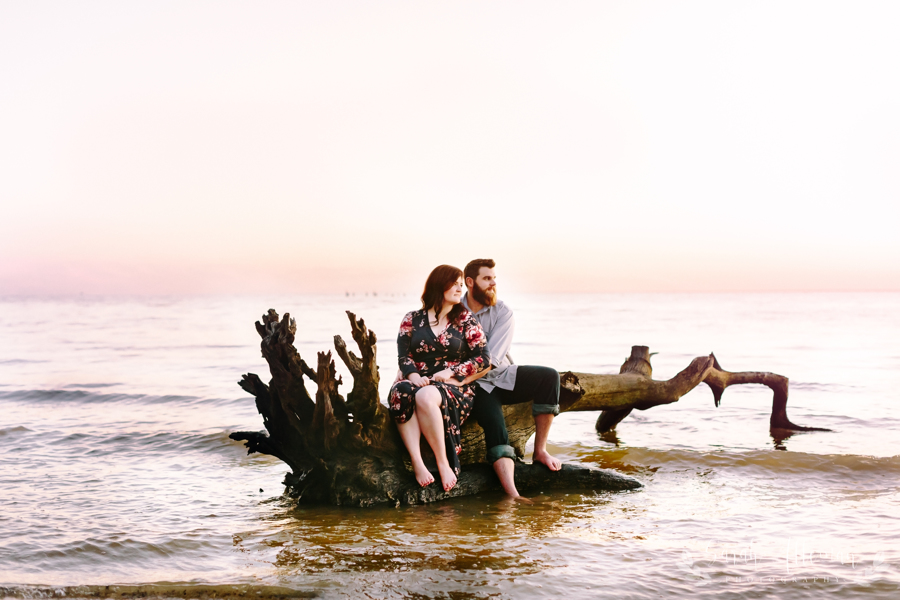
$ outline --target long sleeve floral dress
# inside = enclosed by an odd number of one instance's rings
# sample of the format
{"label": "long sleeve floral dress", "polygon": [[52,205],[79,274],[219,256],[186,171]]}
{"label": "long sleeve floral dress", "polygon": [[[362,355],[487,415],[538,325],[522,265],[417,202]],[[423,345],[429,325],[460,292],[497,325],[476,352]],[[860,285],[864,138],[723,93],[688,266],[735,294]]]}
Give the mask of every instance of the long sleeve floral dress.
{"label": "long sleeve floral dress", "polygon": [[[425,308],[405,314],[398,336],[398,360],[403,379],[392,386],[389,399],[389,409],[395,421],[402,424],[412,417],[415,406],[415,392],[419,389],[406,379],[413,372],[425,377],[429,377],[445,369],[451,369],[459,381],[488,367],[490,362],[487,346],[487,339],[479,323],[468,311],[464,311],[438,335],[432,331]],[[432,381],[431,385],[437,387],[442,397],[441,410],[443,414],[445,434],[445,444],[449,464],[458,476],[460,470],[459,454],[461,450],[460,427],[472,410],[475,394],[474,384],[456,386],[448,383]]]}

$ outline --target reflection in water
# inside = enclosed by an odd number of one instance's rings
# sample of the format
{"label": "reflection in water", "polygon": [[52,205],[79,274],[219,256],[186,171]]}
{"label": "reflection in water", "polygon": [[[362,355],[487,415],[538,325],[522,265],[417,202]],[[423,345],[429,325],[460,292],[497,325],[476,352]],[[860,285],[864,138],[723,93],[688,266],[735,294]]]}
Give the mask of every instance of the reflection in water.
{"label": "reflection in water", "polygon": [[317,572],[392,572],[469,571],[531,573],[551,559],[534,541],[547,536],[559,535],[583,510],[599,508],[610,502],[614,494],[600,494],[588,497],[575,494],[553,498],[537,496],[533,505],[524,505],[496,495],[467,498],[452,503],[400,508],[378,508],[362,511],[339,508],[293,508],[285,501],[273,515],[282,525],[275,534],[263,539],[247,540],[236,538],[235,545],[254,543],[278,549],[275,563],[282,575]]}
{"label": "reflection in water", "polygon": [[616,447],[619,447],[621,442],[618,437],[615,429],[602,433],[598,434],[599,439],[607,443],[612,444]]}
{"label": "reflection in water", "polygon": [[772,439],[775,450],[787,451],[786,441],[795,435],[804,433],[806,432],[795,431],[779,428],[770,428],[770,435]]}
{"label": "reflection in water", "polygon": [[379,507],[363,510],[336,507],[296,508],[286,499],[271,499],[272,510],[261,530],[233,538],[236,549],[247,554],[269,556],[275,567],[279,584],[327,589],[345,598],[364,592],[371,597],[394,597],[389,590],[402,588],[402,597],[493,597],[510,586],[542,587],[528,578],[538,578],[549,569],[565,569],[569,558],[544,542],[548,539],[583,538],[602,539],[608,535],[598,521],[585,529],[589,515],[614,514],[612,506],[624,493],[538,495],[531,506],[514,502],[499,494],[488,494],[440,504],[399,508]]}

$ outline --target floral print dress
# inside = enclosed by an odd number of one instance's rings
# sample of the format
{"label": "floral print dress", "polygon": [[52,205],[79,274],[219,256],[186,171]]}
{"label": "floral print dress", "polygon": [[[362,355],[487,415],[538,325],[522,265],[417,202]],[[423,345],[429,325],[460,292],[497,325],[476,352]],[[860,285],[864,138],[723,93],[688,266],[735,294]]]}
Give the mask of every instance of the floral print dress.
{"label": "floral print dress", "polygon": [[[389,409],[396,422],[405,423],[413,414],[415,406],[415,392],[419,389],[406,379],[413,372],[425,377],[429,377],[445,369],[451,369],[459,381],[488,367],[490,359],[487,349],[487,339],[480,325],[470,312],[464,311],[438,335],[433,332],[425,308],[405,314],[398,336],[398,360],[403,379],[392,385],[389,400]],[[450,466],[457,475],[461,472],[458,455],[461,451],[460,427],[472,410],[475,394],[475,384],[457,386],[442,382],[432,381],[431,385],[437,387],[442,397],[441,409],[444,421],[446,451]]]}

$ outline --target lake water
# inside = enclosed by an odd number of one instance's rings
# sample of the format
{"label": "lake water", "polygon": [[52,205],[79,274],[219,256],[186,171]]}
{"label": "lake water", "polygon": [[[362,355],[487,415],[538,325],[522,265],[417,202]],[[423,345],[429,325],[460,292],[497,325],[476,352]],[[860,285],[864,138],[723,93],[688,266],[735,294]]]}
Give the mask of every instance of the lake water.
{"label": "lake water", "polygon": [[773,371],[791,378],[788,415],[795,423],[833,429],[773,440],[768,428],[772,392],[761,386],[729,387],[718,409],[704,384],[674,404],[631,414],[612,436],[599,437],[593,428],[597,413],[565,413],[553,423],[550,450],[564,460],[618,470],[642,481],[643,489],[622,493],[566,492],[535,494],[533,506],[511,504],[497,493],[417,507],[297,508],[281,493],[286,466],[270,456],[247,455],[242,444],[227,439],[231,431],[263,429],[252,398],[235,385],[243,372],[268,376],[253,323],[269,307],[297,318],[297,348],[309,363],[337,332],[349,340],[345,309],[356,311],[378,335],[384,397],[395,370],[395,333],[403,313],[418,306],[413,295],[160,299],[0,299],[0,596],[31,597],[109,595],[119,592],[172,596],[230,595],[398,598],[648,598],[685,596],[739,598],[899,597],[900,570],[900,294],[707,294],[703,295],[502,295],[516,311],[518,327],[512,353],[519,364],[546,364],[562,370],[615,374],[633,344],[651,346],[655,379],[668,379],[696,357],[714,351],[724,369]]}

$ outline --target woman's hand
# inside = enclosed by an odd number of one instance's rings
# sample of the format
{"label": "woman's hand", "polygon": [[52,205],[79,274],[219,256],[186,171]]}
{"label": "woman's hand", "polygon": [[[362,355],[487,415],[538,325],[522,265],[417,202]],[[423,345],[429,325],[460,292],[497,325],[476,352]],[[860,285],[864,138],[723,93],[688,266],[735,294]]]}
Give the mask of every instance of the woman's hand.
{"label": "woman's hand", "polygon": [[441,382],[452,385],[459,386],[461,382],[456,379],[454,371],[450,369],[445,369],[433,375],[432,378],[435,381]]}
{"label": "woman's hand", "polygon": [[489,367],[475,374],[467,376],[464,380],[460,381],[455,377],[455,373],[450,369],[446,369],[432,376],[433,380],[456,386],[468,385],[479,379],[488,373],[493,368],[489,366]]}
{"label": "woman's hand", "polygon": [[426,386],[430,384],[429,378],[423,377],[417,373],[411,373],[407,378],[411,383],[417,387],[422,387]]}

